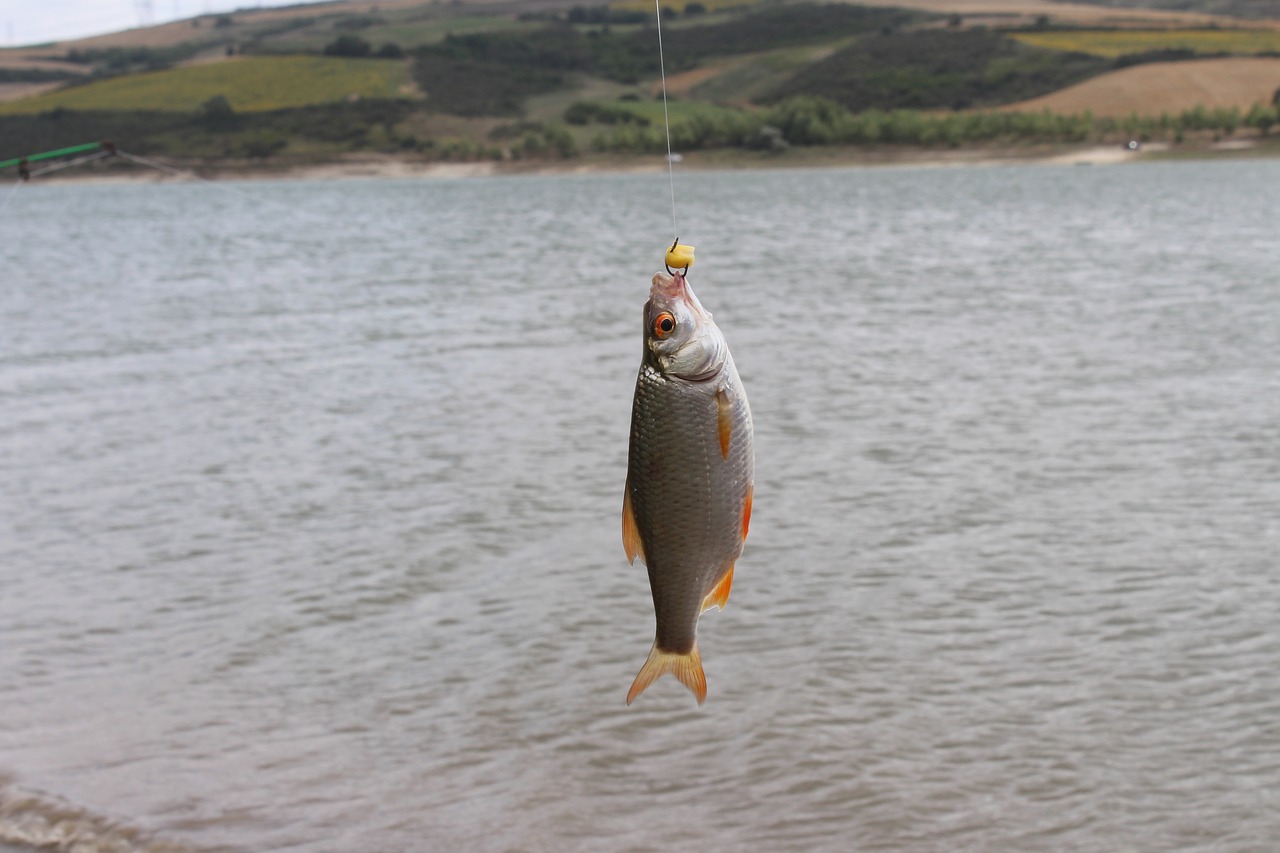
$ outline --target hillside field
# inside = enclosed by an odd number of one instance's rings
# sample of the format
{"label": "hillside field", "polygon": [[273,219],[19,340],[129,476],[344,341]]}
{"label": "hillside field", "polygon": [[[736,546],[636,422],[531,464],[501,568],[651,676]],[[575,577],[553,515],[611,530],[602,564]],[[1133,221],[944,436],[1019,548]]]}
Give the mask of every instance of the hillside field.
{"label": "hillside field", "polygon": [[1175,114],[1195,107],[1248,109],[1255,103],[1270,104],[1274,93],[1280,90],[1280,58],[1258,58],[1211,59],[1138,65],[1088,80],[1051,94],[1004,107],[1007,111],[1049,111],[1068,114],[1090,111],[1097,116],[1114,116]]}
{"label": "hillside field", "polygon": [[1280,29],[1250,29],[1082,30],[1070,30],[1012,33],[1011,37],[1022,43],[1052,50],[1081,52],[1109,58],[1162,50],[1188,50],[1198,54],[1247,54],[1280,53]]}
{"label": "hillside field", "polygon": [[958,15],[991,23],[999,22],[1010,25],[1031,21],[1041,17],[1078,26],[1106,27],[1121,26],[1231,26],[1239,21],[1228,17],[1193,11],[1141,8],[1113,8],[1082,2],[1061,2],[1057,0],[878,0],[878,5],[930,12],[941,15]]}
{"label": "hillside field", "polygon": [[246,112],[284,109],[358,98],[394,98],[400,96],[406,81],[405,63],[398,60],[360,59],[299,55],[275,57],[246,57],[231,61],[114,77],[0,105],[0,115],[40,113],[58,108],[81,110],[145,110],[190,112],[214,96],[225,96],[234,110]]}

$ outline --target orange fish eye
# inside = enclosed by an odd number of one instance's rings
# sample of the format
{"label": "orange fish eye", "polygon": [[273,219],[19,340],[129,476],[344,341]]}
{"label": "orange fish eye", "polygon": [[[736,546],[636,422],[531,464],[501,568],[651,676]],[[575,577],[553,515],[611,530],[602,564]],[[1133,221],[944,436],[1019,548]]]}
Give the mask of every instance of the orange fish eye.
{"label": "orange fish eye", "polygon": [[653,328],[653,333],[656,338],[660,339],[664,339],[670,335],[675,329],[676,323],[674,316],[669,312],[663,312],[654,319]]}

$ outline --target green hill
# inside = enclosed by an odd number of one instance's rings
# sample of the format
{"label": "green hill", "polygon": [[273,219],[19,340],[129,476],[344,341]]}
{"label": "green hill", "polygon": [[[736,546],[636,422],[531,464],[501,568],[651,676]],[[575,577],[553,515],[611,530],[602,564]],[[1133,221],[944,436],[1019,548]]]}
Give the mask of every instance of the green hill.
{"label": "green hill", "polygon": [[[552,11],[526,0],[490,5],[435,2],[359,13],[322,3],[281,19],[255,16],[251,11],[193,19],[190,39],[157,47],[113,47],[44,57],[90,68],[88,79],[39,96],[0,104],[0,156],[30,150],[41,139],[51,148],[92,138],[113,138],[132,151],[190,158],[264,157],[322,159],[362,150],[438,159],[564,157],[592,151],[660,152],[666,143],[660,125],[658,36],[652,15],[631,0]],[[672,140],[680,150],[733,146],[778,151],[790,145],[845,144],[963,145],[976,140],[1078,141],[1118,134],[1182,134],[1179,117],[1165,117],[1157,130],[1139,131],[1082,117],[1011,119],[970,115],[968,111],[997,109],[1135,64],[1218,55],[1252,55],[1280,50],[1273,30],[1109,30],[1058,27],[1043,18],[1033,26],[973,27],[965,17],[842,3],[682,0],[663,14],[663,44],[671,94]],[[1276,110],[1266,103],[1248,115],[1211,112],[1186,119],[1197,132],[1216,126],[1232,132],[1246,120],[1262,130]]]}
{"label": "green hill", "polygon": [[1112,69],[1113,63],[1084,53],[1051,50],[1027,45],[989,29],[958,30],[923,29],[880,34],[858,41],[804,68],[762,99],[772,103],[796,95],[821,95],[855,110],[875,108],[956,109],[997,106],[1048,93]]}
{"label": "green hill", "polygon": [[1280,29],[1227,29],[1117,30],[1070,29],[1035,32],[1013,33],[1012,37],[1024,44],[1061,51],[1078,51],[1104,57],[1138,56],[1157,51],[1183,51],[1202,56],[1280,54]]}

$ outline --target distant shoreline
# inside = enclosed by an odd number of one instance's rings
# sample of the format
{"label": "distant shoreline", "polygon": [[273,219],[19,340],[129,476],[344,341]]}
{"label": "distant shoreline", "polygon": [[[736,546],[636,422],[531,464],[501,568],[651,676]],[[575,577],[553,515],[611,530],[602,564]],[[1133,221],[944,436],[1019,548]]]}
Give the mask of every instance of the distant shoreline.
{"label": "distant shoreline", "polygon": [[[1280,158],[1280,136],[1262,138],[1234,138],[1211,143],[1176,145],[1156,141],[1131,149],[1120,144],[1058,145],[943,149],[902,147],[850,148],[833,146],[795,147],[779,155],[726,149],[694,152],[681,157],[676,172],[731,171],[758,169],[893,167],[936,168],[1015,165],[1105,165],[1180,159]],[[260,163],[208,162],[197,163],[165,162],[167,168],[181,170],[200,180],[339,180],[362,179],[452,179],[496,176],[655,173],[666,172],[665,158],[651,155],[630,157],[592,155],[560,160],[449,162],[408,160],[391,156],[359,155],[336,161],[307,163],[264,161]],[[124,169],[113,163],[100,162],[89,168],[77,168],[36,179],[35,183],[175,183],[191,179],[166,171],[136,167]]]}

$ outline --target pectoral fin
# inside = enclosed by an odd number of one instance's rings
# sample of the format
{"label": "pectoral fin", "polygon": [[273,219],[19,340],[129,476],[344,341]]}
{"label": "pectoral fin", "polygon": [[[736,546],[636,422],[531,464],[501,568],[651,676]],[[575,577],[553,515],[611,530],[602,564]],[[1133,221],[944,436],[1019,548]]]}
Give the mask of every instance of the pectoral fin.
{"label": "pectoral fin", "polygon": [[631,499],[631,493],[629,479],[624,489],[624,500],[622,516],[622,535],[624,547],[629,563],[633,565],[637,556],[645,563],[645,559],[642,543],[635,520]]}
{"label": "pectoral fin", "polygon": [[725,389],[721,388],[716,392],[717,412],[717,420],[719,444],[723,458],[727,459],[730,445],[733,423],[732,419],[733,415],[732,404],[729,395]]}

